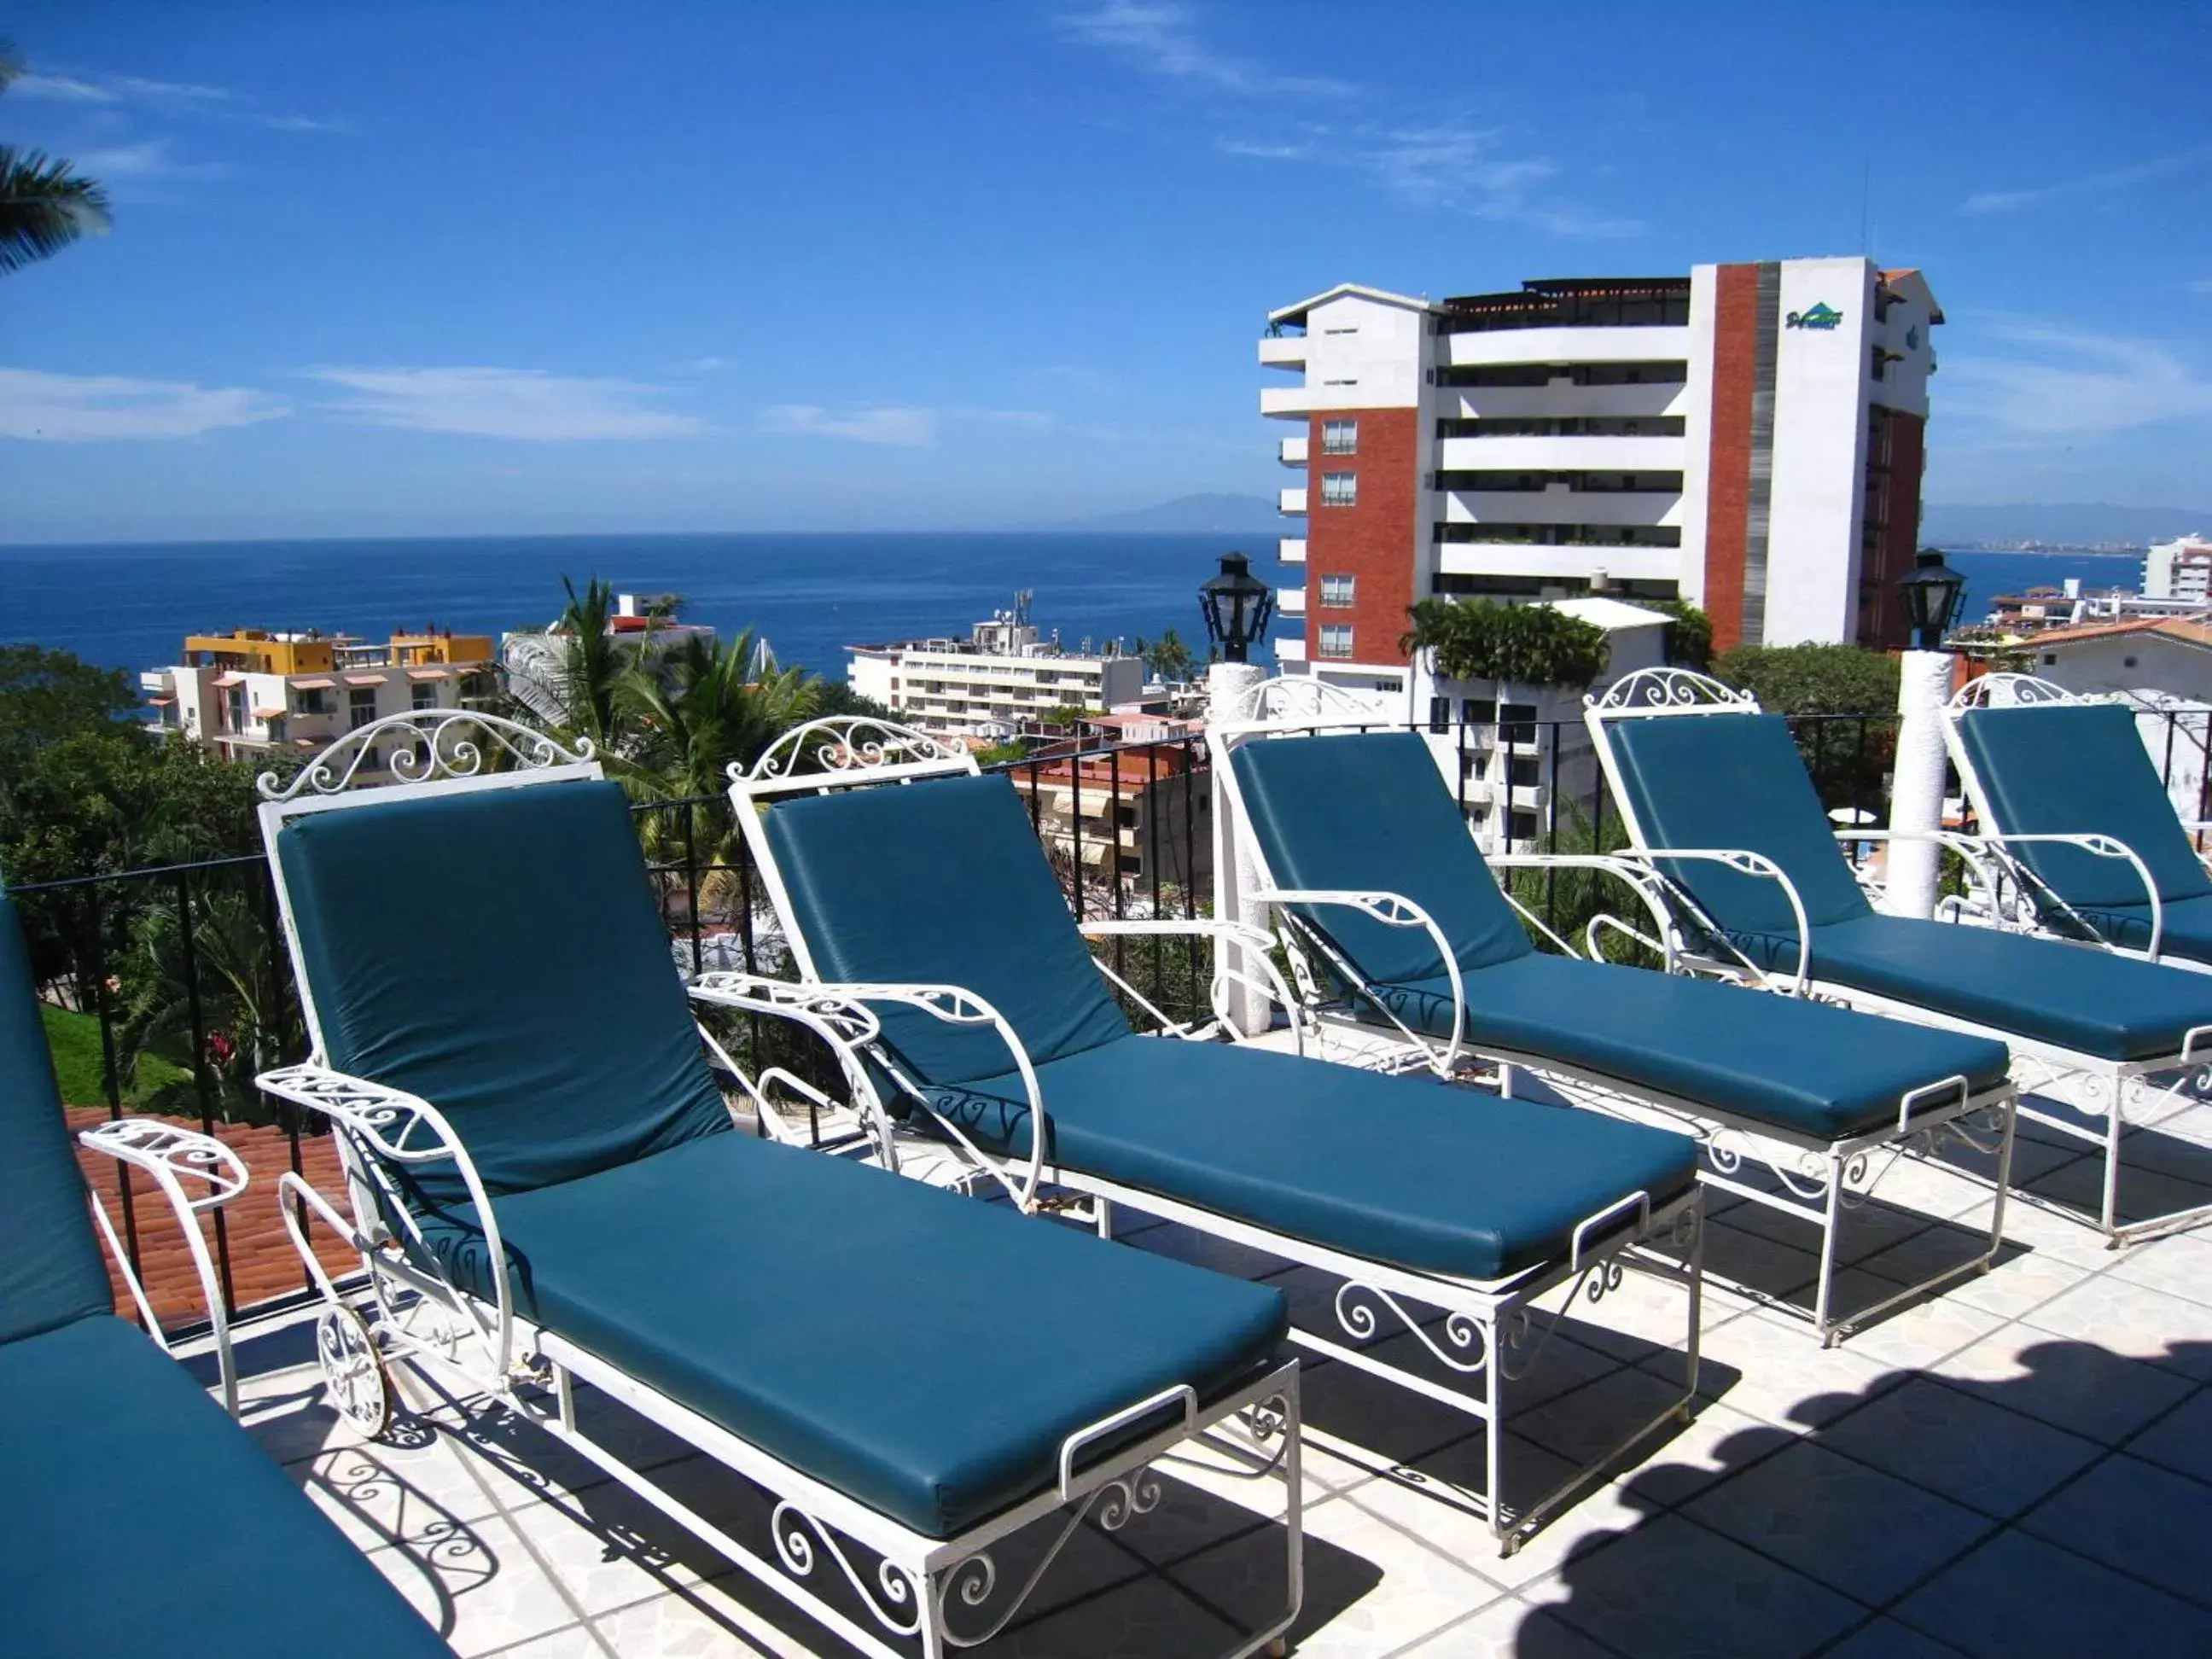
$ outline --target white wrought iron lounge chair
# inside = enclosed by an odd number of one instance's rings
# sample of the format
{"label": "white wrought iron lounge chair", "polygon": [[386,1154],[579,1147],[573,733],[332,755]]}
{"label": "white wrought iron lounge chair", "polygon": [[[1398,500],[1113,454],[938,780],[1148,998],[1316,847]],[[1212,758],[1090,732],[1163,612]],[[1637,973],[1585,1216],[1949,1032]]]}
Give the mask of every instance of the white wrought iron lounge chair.
{"label": "white wrought iron lounge chair", "polygon": [[[2212,1058],[2212,981],[2176,969],[1987,927],[1875,914],[1843,856],[1837,841],[1890,841],[1898,831],[1834,829],[1826,822],[1785,722],[1760,711],[1755,700],[1703,675],[1668,669],[1639,671],[1590,702],[1585,718],[1638,854],[1661,883],[1666,945],[1686,966],[1741,981],[2003,1041],[2013,1053],[2021,1115],[2100,1149],[2104,1167],[2094,1222],[2114,1246],[2212,1216],[2212,1205],[2191,1205],[2123,1224],[2118,1212],[2122,1140],[2153,1106],[2194,1098],[2197,1075]],[[2034,1091],[2070,1079],[2081,1110],[2104,1121],[2094,1127],[2039,1105]]]}
{"label": "white wrought iron lounge chair", "polygon": [[2124,701],[2082,696],[2033,676],[1998,672],[1968,682],[1943,710],[1946,744],[1979,821],[1978,839],[2002,881],[1984,880],[1980,909],[1998,922],[2193,971],[2212,973],[2212,875],[2190,836],[2207,824],[2183,824],[2138,734],[2136,708]]}
{"label": "white wrought iron lounge chair", "polygon": [[[1986,1246],[1910,1286],[1842,1315],[1832,1305],[1843,1222],[1901,1156],[1955,1139],[1997,1158],[2001,1184],[2011,1156],[2014,1093],[2004,1044],[1761,995],[1753,990],[1589,959],[1516,902],[1492,875],[1424,738],[1412,732],[1359,730],[1371,714],[1317,706],[1313,689],[1285,690],[1288,718],[1277,718],[1279,679],[1254,687],[1243,721],[1212,727],[1207,739],[1241,830],[1249,832],[1258,887],[1243,896],[1247,914],[1275,906],[1281,939],[1313,1014],[1377,1031],[1444,1078],[1473,1056],[1497,1065],[1507,1093],[1516,1069],[1538,1075],[1577,1103],[1691,1130],[1702,1144],[1706,1183],[1813,1224],[1821,1239],[1810,1308],[1777,1304],[1808,1316],[1824,1345],[1930,1289],[1990,1265],[2002,1242],[2002,1200],[1995,1204]],[[1637,862],[1598,855],[1520,855],[1496,860],[1516,867],[1588,868],[1618,876],[1645,896],[1651,874]],[[1547,938],[1557,955],[1537,951],[1528,929]]]}
{"label": "white wrought iron lounge chair", "polygon": [[[9,897],[0,890],[0,1124],[9,1151],[0,1170],[0,1445],[8,1518],[0,1553],[0,1646],[14,1655],[222,1655],[237,1659],[289,1659],[307,1651],[349,1659],[423,1659],[451,1651],[349,1540],[163,1351],[167,1344],[103,1206],[89,1207],[155,1341],[150,1344],[118,1318],[49,1056],[21,935]],[[199,1219],[245,1189],[247,1170],[221,1140],[155,1121],[122,1118],[83,1132],[78,1143],[122,1160],[167,1200],[198,1270],[214,1319],[227,1405],[237,1408],[222,1300]]]}
{"label": "white wrought iron lounge chair", "polygon": [[[1119,1205],[1315,1267],[1343,1281],[1334,1311],[1350,1342],[1294,1327],[1294,1340],[1474,1415],[1488,1427],[1487,1522],[1506,1554],[1606,1466],[1688,1408],[1695,1390],[1701,1236],[1692,1143],[1677,1134],[1534,1103],[1473,1098],[1422,1079],[1382,1077],[1253,1047],[1135,1035],[1083,941],[1017,793],[1005,776],[981,776],[971,756],[906,728],[839,719],[790,732],[732,787],[739,821],[780,919],[799,982],[716,973],[694,981],[694,995],[763,1015],[812,1010],[867,1109],[928,1129],[1027,1211],[1086,1216],[1105,1232]],[[1505,1494],[1501,1471],[1507,1381],[1531,1365],[1556,1327],[1559,1302],[1603,1296],[1631,1266],[1661,1275],[1686,1291],[1685,1378],[1681,1395],[1544,1494]],[[1401,1321],[1430,1356],[1480,1395],[1386,1361],[1364,1343]],[[1433,1328],[1419,1308],[1446,1311]]]}
{"label": "white wrought iron lounge chair", "polygon": [[[441,1368],[544,1427],[862,1652],[934,1658],[1003,1629],[1085,1518],[1115,1530],[1161,1501],[1154,1461],[1171,1453],[1287,1483],[1286,1606],[1232,1646],[1241,1655],[1276,1641],[1297,1613],[1302,1586],[1297,1363],[1278,1358],[1287,1313],[1279,1293],[1021,1220],[855,1164],[738,1133],[709,1076],[623,798],[588,756],[489,714],[427,710],[364,726],[284,787],[266,778],[261,817],[315,1058],[262,1077],[263,1089],[326,1120],[342,1153],[348,1191],[327,1196],[289,1175],[283,1190],[359,1251],[367,1292],[333,1284],[293,1228],[325,1301],[317,1342],[333,1405],[368,1432],[390,1412],[387,1364]],[[574,1385],[585,1382],[690,1444],[774,1499],[764,1533],[708,1519],[579,1425]],[[359,793],[344,787],[368,748],[385,747],[404,783]],[[1001,1541],[1035,1525],[1042,1547],[1019,1572],[1000,1570]]]}

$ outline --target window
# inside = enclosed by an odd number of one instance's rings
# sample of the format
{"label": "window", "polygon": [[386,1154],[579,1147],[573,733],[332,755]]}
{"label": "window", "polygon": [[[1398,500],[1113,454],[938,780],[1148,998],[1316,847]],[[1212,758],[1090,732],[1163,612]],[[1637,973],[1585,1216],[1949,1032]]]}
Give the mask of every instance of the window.
{"label": "window", "polygon": [[373,722],[377,716],[375,688],[353,688],[349,694],[349,729],[357,729]]}
{"label": "window", "polygon": [[1534,705],[1506,703],[1501,712],[1501,740],[1508,744],[1534,743],[1536,738],[1535,718],[1537,711]]}
{"label": "window", "polygon": [[2123,659],[2124,668],[2131,669],[2137,667],[2137,659],[2133,656],[2127,656]]}
{"label": "window", "polygon": [[1324,454],[1339,455],[1350,455],[1357,453],[1358,424],[1357,420],[1325,420],[1322,428],[1322,450]]}
{"label": "window", "polygon": [[1510,813],[1510,837],[1517,843],[1532,842],[1537,837],[1539,824],[1537,815],[1532,811],[1514,811]]}
{"label": "window", "polygon": [[2043,654],[2042,660],[2044,665],[2057,665],[2057,657],[2055,653],[2046,653]]}
{"label": "window", "polygon": [[1322,506],[1348,507],[1357,505],[1358,475],[1352,472],[1328,472],[1322,475]]}
{"label": "window", "polygon": [[1462,725],[1488,725],[1496,719],[1496,705],[1493,700],[1469,698],[1461,700],[1460,716]]}
{"label": "window", "polygon": [[1429,729],[1433,733],[1443,733],[1449,731],[1450,720],[1450,699],[1441,696],[1432,696],[1430,701]]}
{"label": "window", "polygon": [[1510,787],[1523,787],[1536,786],[1540,781],[1540,762],[1535,756],[1516,756],[1510,760],[1508,781]]}
{"label": "window", "polygon": [[417,683],[411,685],[411,708],[417,711],[434,708],[437,705],[436,688],[434,684]]}
{"label": "window", "polygon": [[1355,578],[1348,574],[1324,574],[1321,577],[1319,603],[1322,606],[1332,608],[1349,608],[1354,604]]}
{"label": "window", "polygon": [[1322,626],[1319,630],[1319,653],[1322,658],[1348,659],[1352,655],[1353,647],[1352,629],[1348,625],[1331,624]]}
{"label": "window", "polygon": [[295,689],[293,694],[295,712],[303,715],[321,715],[330,713],[328,701],[325,690],[319,688],[308,689]]}

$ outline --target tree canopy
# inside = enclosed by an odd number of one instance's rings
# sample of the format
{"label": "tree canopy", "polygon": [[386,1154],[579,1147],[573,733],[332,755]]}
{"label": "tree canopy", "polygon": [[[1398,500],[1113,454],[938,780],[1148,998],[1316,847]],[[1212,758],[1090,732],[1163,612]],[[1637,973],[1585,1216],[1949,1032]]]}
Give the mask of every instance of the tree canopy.
{"label": "tree canopy", "polygon": [[1486,599],[1460,601],[1431,598],[1409,609],[1411,625],[1401,640],[1401,648],[1411,653],[1430,652],[1439,676],[1453,680],[1489,680],[1528,686],[1587,687],[1604,669],[1608,651],[1604,629],[1546,605],[1510,605]]}
{"label": "tree canopy", "polygon": [[1896,713],[1899,672],[1896,659],[1884,653],[1843,644],[1802,644],[1784,647],[1740,645],[1722,654],[1711,665],[1715,677],[1735,688],[1751,692],[1768,712],[1786,714],[1889,715]]}

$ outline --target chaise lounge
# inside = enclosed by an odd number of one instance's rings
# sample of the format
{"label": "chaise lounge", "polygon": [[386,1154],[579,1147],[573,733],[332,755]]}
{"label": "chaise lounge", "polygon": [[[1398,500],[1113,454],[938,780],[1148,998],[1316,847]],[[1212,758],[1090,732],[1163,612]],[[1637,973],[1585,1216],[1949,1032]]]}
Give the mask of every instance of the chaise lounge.
{"label": "chaise lounge", "polygon": [[[370,1293],[345,1293],[295,1236],[325,1297],[318,1342],[331,1398],[365,1431],[378,1431],[391,1410],[390,1364],[443,1370],[544,1427],[862,1652],[932,1658],[1003,1629],[1084,1520],[1116,1530],[1161,1502],[1153,1460],[1172,1450],[1287,1484],[1285,1603],[1231,1649],[1240,1656],[1277,1641],[1297,1613],[1302,1586],[1296,1362],[1278,1358],[1288,1317],[1281,1293],[1042,1227],[881,1172],[739,1134],[708,1069],[622,793],[588,757],[489,715],[427,710],[362,727],[283,788],[266,778],[261,817],[315,1059],[262,1077],[264,1089],[327,1120],[341,1149],[348,1190],[331,1197],[289,1176],[283,1188],[358,1250]],[[734,1493],[765,1489],[768,1534],[694,1510],[579,1422],[579,1382],[627,1407],[726,1467]],[[400,785],[348,793],[350,772],[373,745],[396,751]],[[1020,1572],[1000,1566],[1002,1541],[1036,1526],[1043,1553],[1019,1544]]]}
{"label": "chaise lounge", "polygon": [[[1350,1343],[1299,1327],[1296,1341],[1473,1414],[1487,1425],[1489,1526],[1507,1553],[1600,1470],[1687,1407],[1695,1389],[1699,1250],[1694,1144],[1681,1134],[1541,1104],[1473,1097],[1420,1079],[1381,1077],[1259,1048],[1134,1033],[1070,915],[1026,813],[1006,778],[979,775],[973,757],[906,728],[840,719],[792,732],[732,787],[739,821],[779,918],[799,982],[717,972],[695,981],[694,996],[762,1015],[804,1012],[839,1051],[869,1110],[948,1144],[1025,1210],[1086,1214],[1105,1232],[1122,1206],[1322,1270],[1341,1280],[1334,1311]],[[1529,1322],[1553,1291],[1602,1296],[1631,1265],[1662,1276],[1686,1291],[1686,1377],[1680,1398],[1545,1493],[1514,1498],[1500,1486],[1506,1383],[1541,1351]],[[1364,1345],[1388,1322],[1405,1323],[1431,1358],[1481,1395],[1381,1358]]]}
{"label": "chaise lounge", "polygon": [[[2002,1042],[1899,1024],[1706,981],[1586,959],[1554,936],[1557,954],[1539,953],[1474,841],[1423,738],[1411,732],[1333,731],[1271,719],[1263,684],[1253,721],[1208,732],[1240,825],[1249,827],[1259,884],[1244,903],[1279,906],[1283,935],[1316,1017],[1335,1012],[1394,1038],[1443,1077],[1468,1053],[1498,1065],[1509,1092],[1516,1069],[1542,1076],[1578,1103],[1674,1123],[1699,1136],[1707,1183],[1814,1224],[1822,1241],[1809,1317],[1826,1344],[1899,1304],[1990,1263],[2002,1241],[2002,1202],[1995,1206],[1986,1247],[1915,1285],[1842,1316],[1832,1303],[1844,1205],[1861,1202],[1899,1156],[1956,1137],[2009,1164],[2014,1095]],[[1560,861],[1618,872],[1619,860],[1570,856]]]}
{"label": "chaise lounge", "polygon": [[[2105,1120],[2094,1128],[2022,1095],[2020,1115],[2102,1149],[2103,1171],[2095,1223],[2113,1246],[2212,1216],[2212,1205],[2191,1205],[2124,1224],[2118,1219],[2118,1184],[2128,1115],[2187,1095],[2191,1071],[2212,1058],[2212,984],[2202,976],[2066,944],[1982,927],[1876,914],[1841,852],[1784,720],[1761,712],[1754,700],[1704,676],[1668,668],[1626,676],[1588,707],[1586,719],[1638,856],[1664,884],[1674,945],[1690,965],[1728,978],[2005,1042],[2025,1087],[2079,1078],[2082,1109]],[[1893,839],[1895,832],[1854,829],[1841,833],[1855,842]]]}

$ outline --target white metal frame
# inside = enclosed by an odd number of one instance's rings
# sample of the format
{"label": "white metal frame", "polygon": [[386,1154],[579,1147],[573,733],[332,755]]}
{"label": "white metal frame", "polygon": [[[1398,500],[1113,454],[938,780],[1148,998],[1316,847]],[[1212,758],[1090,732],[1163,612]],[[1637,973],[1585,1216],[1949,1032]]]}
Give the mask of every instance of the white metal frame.
{"label": "white metal frame", "polygon": [[[1333,1338],[1293,1326],[1297,1343],[1477,1418],[1487,1427],[1486,1519],[1502,1554],[1510,1555],[1596,1476],[1668,1422],[1687,1422],[1697,1387],[1703,1261],[1702,1204],[1698,1188],[1667,1203],[1638,1191],[1597,1211],[1576,1227],[1568,1256],[1504,1279],[1486,1281],[1415,1271],[1356,1255],[1047,1158],[1048,1133],[1033,1132],[1027,1158],[1002,1158],[982,1148],[931,1106],[924,1088],[881,1043],[872,1006],[905,1006],[951,1024],[994,1029],[1023,1081],[1034,1126],[1050,1121],[1035,1067],[1004,1015],[971,991],[942,985],[847,985],[822,981],[764,830],[759,808],[778,796],[909,782],[921,777],[975,775],[975,763],[921,733],[870,722],[885,761],[870,764],[871,744],[848,738],[843,720],[803,727],[748,772],[732,767],[730,794],[803,983],[734,973],[710,973],[693,981],[694,996],[727,1007],[774,1017],[801,1001],[814,1013],[810,1028],[832,1046],[866,1116],[881,1124],[894,1115],[869,1078],[871,1066],[892,1080],[907,1110],[926,1116],[976,1179],[996,1181],[1024,1211],[1087,1219],[1109,1237],[1118,1206],[1320,1269],[1343,1280],[1334,1306],[1342,1332],[1363,1343],[1393,1317],[1455,1376],[1482,1382],[1480,1399]],[[1687,1315],[1683,1393],[1547,1492],[1518,1506],[1502,1499],[1505,1382],[1526,1376],[1577,1299],[1601,1300],[1632,1267],[1685,1287]],[[1445,1310],[1440,1335],[1425,1326],[1414,1304]],[[1201,1038],[1210,1033],[1170,1025],[1161,1038]],[[1539,1303],[1565,1285],[1555,1307]],[[810,757],[820,769],[799,769]]]}
{"label": "white metal frame", "polygon": [[[1832,1306],[1844,1212],[1862,1206],[1903,1155],[1929,1156],[1950,1139],[1996,1156],[2008,1175],[2014,1139],[2015,1090],[2009,1085],[1976,1092],[1962,1075],[1935,1079],[1900,1095],[1895,1121],[1876,1130],[1832,1139],[1806,1135],[1547,1054],[1467,1037],[1469,993],[1449,941],[1422,908],[1401,894],[1289,890],[1277,886],[1255,836],[1251,854],[1261,885],[1247,900],[1283,905],[1348,905],[1390,925],[1425,927],[1449,977],[1453,1005],[1450,1039],[1442,1042],[1407,1024],[1326,933],[1285,909],[1279,934],[1317,1018],[1328,1018],[1308,957],[1323,959],[1333,978],[1352,990],[1340,1017],[1373,1030],[1379,1017],[1439,1078],[1455,1079],[1470,1054],[1496,1066],[1500,1092],[1511,1096],[1516,1069],[1542,1079],[1578,1105],[1686,1131],[1699,1141],[1705,1183],[1811,1224],[1820,1232],[1820,1266],[1810,1312],[1739,1284],[1730,1286],[1808,1319],[1823,1346],[1831,1346],[1895,1306],[1970,1273],[1988,1271],[2002,1245],[2002,1178],[1985,1249],[1844,1317]],[[1492,868],[1589,868],[1621,879],[1643,902],[1656,925],[1650,935],[1610,915],[1593,920],[1580,951],[1519,902],[1501,880],[1498,890],[1525,922],[1564,955],[1603,961],[1597,942],[1606,927],[1657,951],[1672,971],[1680,940],[1668,923],[1662,877],[1638,860],[1602,854],[1487,856]],[[1246,718],[1208,731],[1216,770],[1240,825],[1252,822],[1230,757],[1245,741],[1313,741],[1373,727],[1373,720],[1318,719],[1304,708],[1285,718],[1267,696],[1273,680],[1256,687],[1238,712]],[[1696,854],[1755,873],[1781,873],[1757,854],[1719,850]],[[1765,1166],[1781,1189],[1742,1179],[1746,1161]],[[1803,913],[1793,889],[1790,893],[1804,937]]]}
{"label": "white metal frame", "polygon": [[[1996,925],[2077,944],[2089,943],[2119,955],[2211,975],[2212,963],[2164,952],[2164,902],[2144,860],[2131,848],[2104,833],[2013,833],[2003,829],[2002,814],[1966,746],[1960,717],[1974,708],[2098,705],[2122,700],[2081,696],[2033,675],[1995,672],[1966,683],[1941,711],[1945,744],[1983,829],[1978,839],[1993,848],[1997,871],[2018,896],[2007,903],[2002,884],[1982,878],[1986,894],[1978,908]],[[2151,913],[2148,945],[2140,949],[2117,943],[2037,876],[2031,866],[2005,852],[2010,847],[2039,842],[2065,842],[2106,858],[2125,860],[2143,890]],[[2186,836],[2212,826],[2181,820],[2177,813],[2176,826]],[[2054,912],[2067,925],[2052,927]],[[2192,848],[2201,863],[2207,860],[2203,850]]]}
{"label": "white metal frame", "polygon": [[[320,1017],[302,971],[299,984],[314,1059],[261,1075],[258,1085],[331,1125],[349,1188],[338,1203],[289,1171],[280,1180],[287,1230],[325,1302],[316,1342],[334,1405],[364,1430],[379,1430],[390,1414],[389,1363],[442,1367],[555,1436],[857,1649],[884,1659],[935,1658],[989,1639],[1006,1626],[1086,1518],[1109,1532],[1158,1506],[1163,1495],[1155,1464],[1183,1460],[1237,1478],[1280,1477],[1286,1486],[1287,1607],[1231,1650],[1231,1659],[1279,1645],[1303,1600],[1301,1424],[1296,1361],[1286,1362],[1210,1401],[1182,1384],[1130,1404],[1066,1436],[1054,1486],[946,1540],[922,1534],[732,1433],[515,1308],[503,1273],[488,1301],[434,1270],[394,1171],[442,1163],[461,1179],[482,1224],[488,1261],[506,1261],[496,1211],[462,1141],[433,1103],[326,1066]],[[286,821],[306,813],[475,789],[541,787],[600,777],[586,741],[571,749],[502,718],[465,710],[419,710],[370,723],[331,747],[289,789],[264,778],[261,825],[295,970],[302,961],[297,925],[276,848]],[[574,1397],[578,1380],[600,1390],[765,1489],[775,1499],[769,1553],[744,1542],[679,1500],[579,1426]],[[324,1268],[306,1236],[310,1217],[332,1230],[358,1254],[368,1284],[357,1311]],[[419,742],[426,757],[382,790],[343,793],[369,743]],[[1058,1531],[1020,1583],[1001,1588],[995,1548],[1007,1537],[1057,1517]],[[1094,1459],[1092,1449],[1158,1419],[1158,1426]],[[517,769],[493,769],[495,750]]]}
{"label": "white metal frame", "polygon": [[[1585,717],[1600,763],[1639,859],[1668,894],[1674,958],[1687,969],[1786,994],[1802,995],[2004,1042],[2013,1055],[2012,1076],[2020,1091],[2017,1115],[2102,1151],[2104,1164],[2099,1208],[2094,1218],[2017,1187],[2014,1197],[2093,1224],[2113,1248],[2187,1227],[2212,1216],[2212,1204],[2191,1206],[2123,1225],[2117,1219],[2121,1147],[2131,1112],[2137,1118],[2161,1102],[2192,1099],[2212,1084],[2212,1024],[2191,1028],[2173,1052],[2135,1061],[2115,1061],[1819,976],[1810,962],[1809,939],[1801,927],[1797,970],[1780,979],[1730,945],[1726,933],[1685,889],[1657,867],[1685,854],[1654,842],[1625,785],[1609,728],[1620,720],[1762,712],[1755,699],[1703,675],[1680,669],[1652,669],[1628,675],[1586,704]],[[2076,1079],[2081,1112],[2105,1121],[2100,1131],[2036,1105],[2035,1090]],[[1901,831],[1838,830],[1838,840],[1899,839]],[[1800,918],[1803,904],[1785,872],[1764,872],[1784,887]],[[1995,1183],[2000,1202],[2007,1190],[2008,1170]],[[1943,846],[1970,838],[1933,836]],[[1692,940],[1681,924],[1693,923],[1700,938]],[[2163,1075],[2175,1078],[2161,1088],[2151,1081]]]}
{"label": "white metal frame", "polygon": [[[229,1331],[229,1310],[199,1218],[233,1203],[248,1186],[249,1170],[234,1151],[213,1136],[153,1119],[123,1117],[96,1123],[76,1132],[78,1143],[150,1178],[171,1208],[183,1235],[209,1310],[225,1408],[236,1419],[239,1410],[237,1375]],[[100,1233],[149,1336],[166,1352],[174,1352],[104,1200],[88,1184],[87,1195]],[[205,1188],[197,1198],[187,1194],[183,1184],[189,1178]]]}

